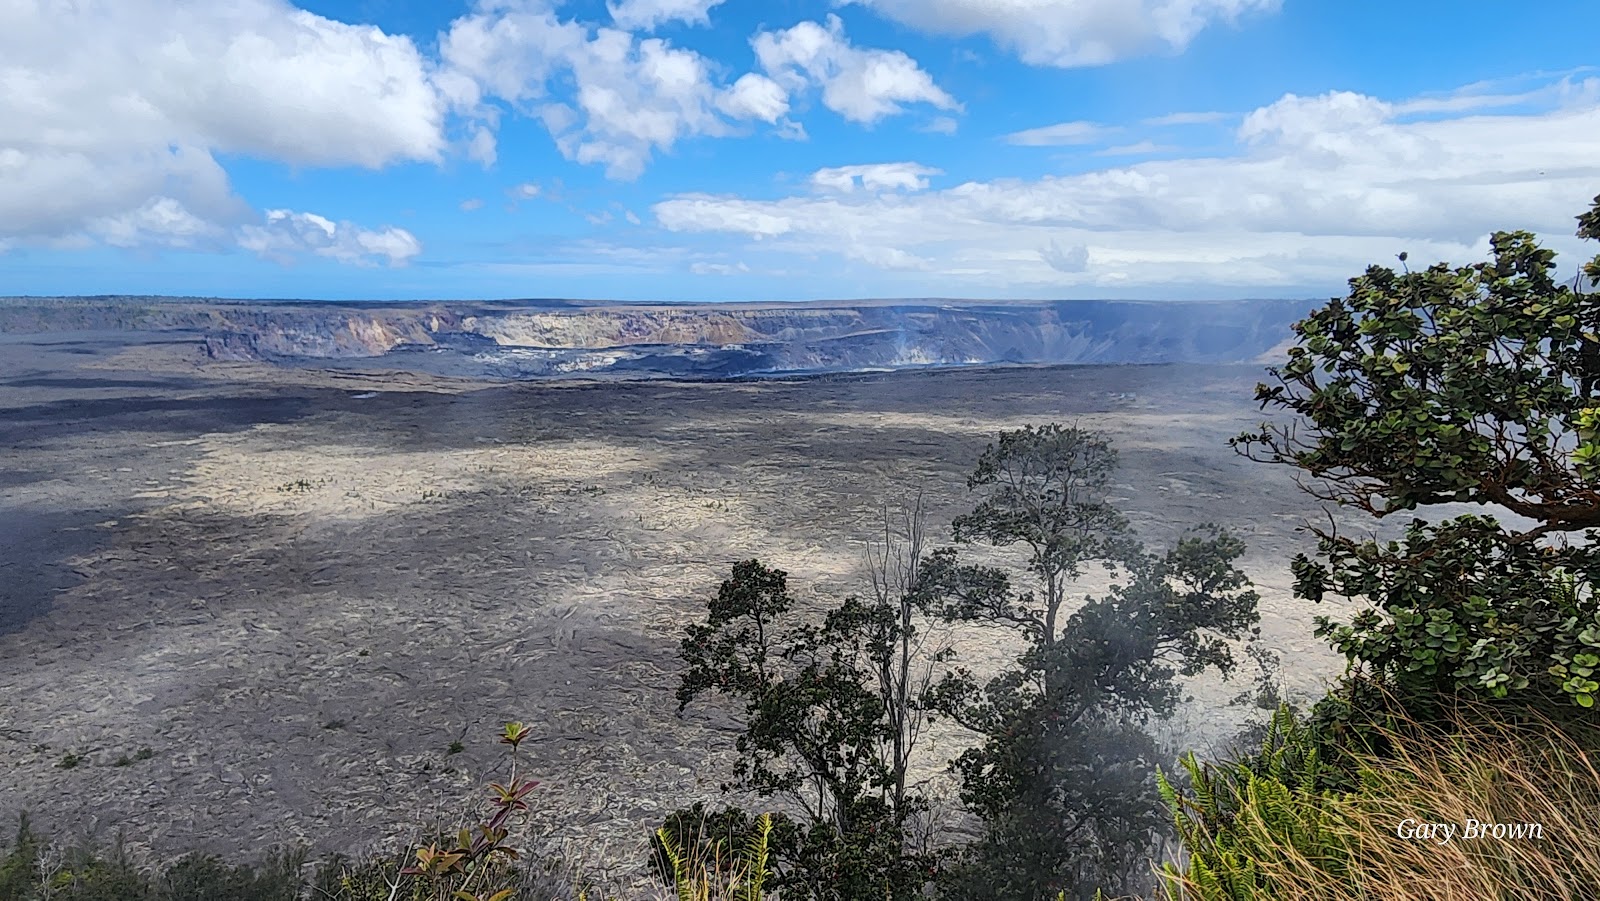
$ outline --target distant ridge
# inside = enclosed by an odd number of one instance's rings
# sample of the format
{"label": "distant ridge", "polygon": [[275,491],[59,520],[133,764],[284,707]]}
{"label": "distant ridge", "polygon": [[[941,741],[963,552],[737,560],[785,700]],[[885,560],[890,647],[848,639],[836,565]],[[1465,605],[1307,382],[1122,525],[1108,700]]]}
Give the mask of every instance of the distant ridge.
{"label": "distant ridge", "polygon": [[550,299],[479,301],[339,301],[203,299],[172,297],[98,296],[0,299],[0,334],[105,331],[170,332],[200,341],[213,358],[305,365],[401,368],[455,375],[517,379],[580,375],[716,377],[954,366],[1125,363],[1254,363],[1291,337],[1290,326],[1321,304],[1311,300],[1149,301],[1123,300],[968,300],[937,298],[834,301],[664,304]]}
{"label": "distant ridge", "polygon": [[[1296,298],[1219,298],[1207,299],[1113,298],[1059,299],[926,297],[813,299],[800,301],[770,300],[710,301],[661,301],[564,298],[392,299],[244,298],[176,295],[24,295],[0,296],[0,305],[23,305],[34,303],[192,304],[238,306],[331,306],[347,308],[382,308],[452,306],[470,306],[490,308],[665,308],[691,309],[714,308],[822,308],[939,305],[978,306],[1028,306],[1091,303],[1180,305],[1257,303],[1274,304],[1303,302]],[[1304,300],[1320,305],[1322,298]]]}

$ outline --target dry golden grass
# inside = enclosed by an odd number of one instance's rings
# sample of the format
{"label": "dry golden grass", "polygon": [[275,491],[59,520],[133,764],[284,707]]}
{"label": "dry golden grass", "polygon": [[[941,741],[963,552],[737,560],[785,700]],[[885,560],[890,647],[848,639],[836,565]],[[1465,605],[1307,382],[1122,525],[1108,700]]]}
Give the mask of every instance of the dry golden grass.
{"label": "dry golden grass", "polygon": [[[1600,778],[1593,755],[1548,721],[1518,726],[1481,718],[1465,725],[1457,736],[1416,743],[1398,742],[1396,760],[1370,768],[1364,788],[1346,807],[1349,833],[1365,897],[1395,901],[1417,899],[1600,898]],[[1464,826],[1470,822],[1538,825],[1537,835],[1468,838],[1459,833],[1447,842],[1399,839],[1395,828],[1407,818]]]}
{"label": "dry golden grass", "polygon": [[[1289,812],[1263,791],[1240,806],[1239,817],[1224,828],[1243,841],[1240,846],[1266,852],[1249,855],[1257,875],[1254,891],[1206,889],[1191,870],[1168,889],[1173,899],[1247,898],[1337,901],[1496,901],[1503,899],[1600,899],[1600,777],[1592,741],[1580,743],[1548,720],[1533,717],[1514,724],[1481,715],[1463,715],[1448,734],[1394,733],[1392,757],[1362,760],[1362,789],[1344,796],[1291,795]],[[1455,828],[1450,836],[1404,836],[1402,825],[1445,824]],[[1522,834],[1467,835],[1471,823],[1522,825]]]}

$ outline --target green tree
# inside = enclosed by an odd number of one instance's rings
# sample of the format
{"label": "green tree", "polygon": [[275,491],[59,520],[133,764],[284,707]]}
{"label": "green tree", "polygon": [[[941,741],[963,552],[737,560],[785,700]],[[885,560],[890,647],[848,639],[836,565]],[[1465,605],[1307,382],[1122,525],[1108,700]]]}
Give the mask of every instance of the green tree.
{"label": "green tree", "polygon": [[1106,438],[1089,432],[1054,424],[1004,432],[984,451],[967,483],[969,490],[984,492],[974,509],[952,523],[956,541],[1003,547],[1022,546],[1027,550],[1026,565],[1041,591],[1012,594],[1002,582],[970,570],[963,576],[981,576],[975,581],[950,584],[960,602],[952,611],[958,619],[986,621],[1014,626],[1033,646],[1053,648],[1061,636],[1059,625],[1069,582],[1083,575],[1086,564],[1098,562],[1111,571],[1138,551],[1125,518],[1105,501],[1102,492],[1117,465],[1117,455]]}
{"label": "green tree", "polygon": [[[982,495],[972,511],[954,521],[957,540],[1023,549],[1031,586],[1018,591],[1000,570],[961,564],[954,549],[935,551],[926,566],[929,592],[940,599],[942,615],[954,620],[1015,628],[1026,644],[1015,666],[981,686],[970,671],[957,667],[930,697],[939,711],[980,736],[981,742],[954,761],[966,805],[986,823],[986,835],[951,872],[947,887],[954,898],[1043,899],[1062,891],[1089,898],[1096,889],[1123,890],[1142,879],[1138,863],[1167,821],[1154,788],[1157,749],[1142,727],[1150,716],[1170,714],[1181,696],[1178,679],[1213,667],[1226,674],[1235,668],[1231,642],[1254,635],[1257,596],[1233,564],[1244,544],[1213,524],[1196,527],[1163,557],[1146,553],[1102,493],[1117,462],[1108,440],[1075,427],[1052,425],[1003,433],[985,450],[968,484]],[[1127,582],[1067,613],[1069,585],[1092,563],[1126,571]]]}
{"label": "green tree", "polygon": [[[873,594],[866,601],[852,596],[817,620],[797,610],[784,573],[751,559],[737,564],[711,604],[706,622],[689,626],[680,653],[686,665],[677,694],[681,711],[707,693],[720,693],[743,705],[734,784],[762,796],[785,797],[801,811],[799,819],[776,817],[771,841],[777,871],[772,886],[813,899],[918,897],[933,862],[914,828],[927,803],[908,775],[913,752],[924,725],[921,696],[950,652],[929,642],[931,596],[925,590],[921,568],[922,520],[919,503],[909,511],[899,533],[888,527],[869,558]],[[703,810],[675,813],[667,829],[682,846],[685,824],[704,819],[717,825],[710,832],[738,834],[748,820],[728,813],[708,814]]]}
{"label": "green tree", "polygon": [[[1464,516],[1433,525],[1414,518],[1402,542],[1359,542],[1316,527],[1320,563],[1301,553],[1293,560],[1296,596],[1320,602],[1328,591],[1371,604],[1347,624],[1320,616],[1317,629],[1382,691],[1396,694],[1412,716],[1426,717],[1454,695],[1589,708],[1600,694],[1600,603],[1591,589],[1600,565],[1592,545],[1600,522],[1600,402],[1592,396],[1600,375],[1600,295],[1584,292],[1582,276],[1566,287],[1554,279],[1555,256],[1526,231],[1494,233],[1491,261],[1453,268],[1441,263],[1416,272],[1374,266],[1350,282],[1350,292],[1293,326],[1298,339],[1285,364],[1270,370],[1280,384],[1256,386],[1256,400],[1296,413],[1311,426],[1266,424],[1229,442],[1250,459],[1292,466],[1319,481],[1301,486],[1316,497],[1383,517],[1449,501],[1494,504],[1534,523],[1512,528],[1488,516]],[[1321,705],[1321,717],[1341,729],[1360,719],[1368,701],[1348,692]],[[1599,198],[1578,220],[1580,237],[1600,240]],[[1582,267],[1589,281],[1600,281],[1600,256]],[[1586,544],[1573,546],[1566,534],[1582,531]]]}
{"label": "green tree", "polygon": [[39,860],[42,850],[43,840],[32,828],[29,816],[24,812],[19,818],[15,839],[10,850],[0,862],[0,901],[24,901],[38,879]]}

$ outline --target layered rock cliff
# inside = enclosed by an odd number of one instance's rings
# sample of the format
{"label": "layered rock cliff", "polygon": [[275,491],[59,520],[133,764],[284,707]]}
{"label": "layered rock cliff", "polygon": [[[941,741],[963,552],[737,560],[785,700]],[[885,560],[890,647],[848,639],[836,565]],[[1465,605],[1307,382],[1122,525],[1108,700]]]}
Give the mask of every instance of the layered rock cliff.
{"label": "layered rock cliff", "polygon": [[1144,302],[1122,301],[995,302],[954,300],[682,305],[674,306],[541,301],[406,303],[244,302],[185,299],[98,297],[0,300],[0,333],[127,330],[190,333],[216,358],[284,362],[337,361],[515,378],[568,374],[693,375],[719,376],[844,371],[954,365],[1195,362],[1232,363],[1256,361],[1290,337],[1289,326],[1318,305],[1309,301]]}

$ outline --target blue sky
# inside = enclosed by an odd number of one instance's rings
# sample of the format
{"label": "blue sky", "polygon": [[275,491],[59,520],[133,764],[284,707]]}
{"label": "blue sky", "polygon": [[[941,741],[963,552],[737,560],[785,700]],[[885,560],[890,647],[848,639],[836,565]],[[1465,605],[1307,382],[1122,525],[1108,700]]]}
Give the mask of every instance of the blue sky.
{"label": "blue sky", "polygon": [[569,297],[683,301],[942,296],[1199,298],[1331,295],[1369,263],[1410,257],[1463,263],[1482,257],[1494,228],[1534,229],[1574,267],[1573,218],[1600,189],[1600,76],[1583,36],[1600,32],[1600,5],[1584,0],[1521,4],[1280,0],[770,0],[481,0],[472,4],[407,0],[120,1],[114,5],[22,0],[0,9],[0,294],[150,293],[239,297],[386,298]]}

